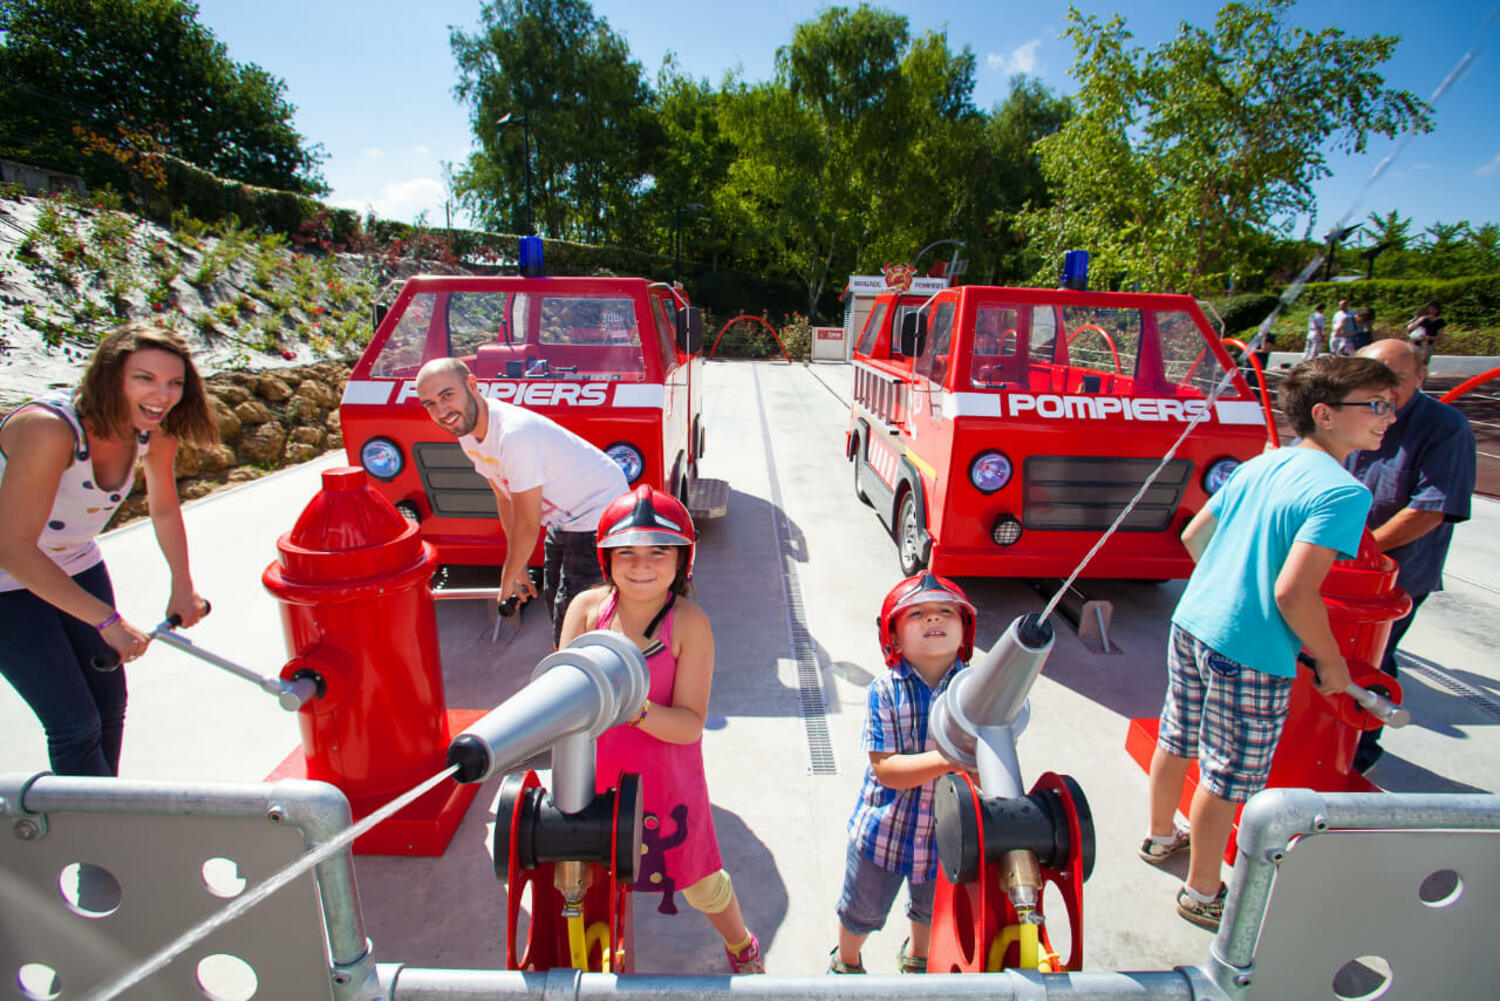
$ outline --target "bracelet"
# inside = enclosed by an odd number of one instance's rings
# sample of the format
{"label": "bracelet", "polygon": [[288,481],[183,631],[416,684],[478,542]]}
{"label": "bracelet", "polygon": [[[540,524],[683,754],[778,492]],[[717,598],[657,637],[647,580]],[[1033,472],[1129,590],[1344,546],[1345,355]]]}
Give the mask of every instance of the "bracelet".
{"label": "bracelet", "polygon": [[96,631],[101,632],[118,622],[121,621],[121,614],[116,610],[113,614],[95,626]]}
{"label": "bracelet", "polygon": [[647,716],[649,708],[649,700],[643,703],[643,704],[637,716],[626,724],[628,727],[637,727],[641,725]]}

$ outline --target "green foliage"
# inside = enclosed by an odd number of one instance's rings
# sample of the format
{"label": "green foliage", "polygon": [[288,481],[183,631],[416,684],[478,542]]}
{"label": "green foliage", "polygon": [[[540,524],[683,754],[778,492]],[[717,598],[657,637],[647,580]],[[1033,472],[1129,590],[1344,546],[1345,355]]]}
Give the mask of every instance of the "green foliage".
{"label": "green foliage", "polygon": [[1209,300],[1223,321],[1226,336],[1234,336],[1238,333],[1256,330],[1263,320],[1274,312],[1279,302],[1278,296],[1264,293],[1256,293],[1229,297],[1225,299]]}
{"label": "green foliage", "polygon": [[129,157],[88,155],[83,134],[165,150],[222,175],[251,183],[311,193],[326,191],[318,170],[324,153],[296,132],[284,82],[254,65],[234,62],[208,29],[198,22],[197,5],[179,0],[7,0],[0,8],[0,29],[6,36],[0,51],[0,156],[41,164],[139,191],[141,176],[128,169]]}
{"label": "green foliage", "polygon": [[1184,23],[1175,38],[1149,51],[1129,45],[1130,34],[1119,14],[1106,23],[1070,7],[1066,32],[1077,48],[1078,114],[1056,134],[1039,142],[1043,171],[1056,199],[1054,206],[1027,214],[1026,223],[1041,251],[1054,256],[1070,245],[1088,247],[1095,254],[1095,270],[1110,283],[1137,281],[1154,290],[1187,290],[1205,284],[1208,275],[1242,273],[1255,267],[1250,252],[1260,232],[1287,232],[1297,214],[1317,211],[1311,183],[1329,174],[1326,150],[1363,152],[1371,136],[1430,130],[1429,107],[1409,92],[1385,88],[1379,69],[1395,49],[1394,36],[1350,37],[1336,27],[1313,33],[1285,22],[1292,0],[1253,0],[1221,7],[1211,30]]}
{"label": "green foliage", "polygon": [[[453,29],[449,41],[460,72],[455,94],[470,107],[471,123],[482,148],[454,173],[453,188],[460,202],[488,227],[525,229],[526,152],[530,147],[532,194],[537,225],[546,236],[593,241],[609,239],[615,213],[645,186],[645,163],[661,140],[648,109],[648,90],[625,42],[594,14],[586,0],[494,0],[481,7],[479,30],[472,34]],[[508,114],[526,120],[525,127],[506,129],[496,123]]]}
{"label": "green foliage", "polygon": [[1443,280],[1417,279],[1376,279],[1371,281],[1312,283],[1305,285],[1294,307],[1280,315],[1274,329],[1281,349],[1300,348],[1304,341],[1308,315],[1315,304],[1322,305],[1329,314],[1340,300],[1346,300],[1355,308],[1373,308],[1375,315],[1374,332],[1377,337],[1406,336],[1405,326],[1417,309],[1430,301],[1439,301],[1447,323],[1438,345],[1439,354],[1500,355],[1500,273],[1482,276]]}
{"label": "green foliage", "polygon": [[813,334],[812,326],[805,315],[795,313],[787,318],[780,331],[780,338],[787,355],[794,361],[810,360]]}
{"label": "green foliage", "polygon": [[258,186],[224,179],[176,157],[160,156],[165,178],[158,205],[172,213],[194,219],[197,230],[193,236],[203,236],[212,225],[242,227],[258,231],[267,230],[280,236],[277,248],[286,246],[292,235],[321,220],[331,242],[342,244],[350,243],[361,228],[358,214],[348,209],[331,209],[312,198],[290,191]]}
{"label": "green foliage", "polygon": [[971,103],[975,60],[970,52],[950,53],[944,35],[928,33],[912,40],[904,17],[864,6],[853,11],[835,7],[796,27],[791,44],[778,52],[776,78],[771,82],[726,91],[721,128],[739,151],[713,209],[755,249],[741,259],[742,266],[795,273],[807,290],[806,311],[816,313],[825,289],[839,286],[856,267],[874,268],[892,259],[909,260],[925,243],[985,220],[972,188],[983,123]]}

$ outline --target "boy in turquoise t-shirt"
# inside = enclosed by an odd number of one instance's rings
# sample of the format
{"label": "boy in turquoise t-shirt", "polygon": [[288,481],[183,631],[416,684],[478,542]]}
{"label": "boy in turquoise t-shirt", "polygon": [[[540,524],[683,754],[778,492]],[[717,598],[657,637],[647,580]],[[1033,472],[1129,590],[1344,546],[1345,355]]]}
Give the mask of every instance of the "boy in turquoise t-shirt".
{"label": "boy in turquoise t-shirt", "polygon": [[[1168,654],[1169,685],[1150,771],[1150,830],[1138,853],[1153,865],[1189,849],[1189,875],[1176,900],[1184,918],[1212,930],[1218,928],[1226,892],[1219,867],[1238,805],[1264,786],[1286,716],[1299,647],[1305,647],[1318,663],[1319,692],[1341,692],[1351,679],[1330,627],[1319,589],[1333,561],[1356,554],[1372,495],[1341,466],[1345,457],[1356,450],[1375,449],[1394,418],[1395,372],[1373,359],[1327,355],[1297,365],[1282,383],[1278,401],[1301,441],[1245,462],[1191,521],[1181,537],[1197,564],[1174,614]],[[1174,828],[1174,812],[1192,759],[1199,761],[1201,778],[1191,804],[1188,830]]]}

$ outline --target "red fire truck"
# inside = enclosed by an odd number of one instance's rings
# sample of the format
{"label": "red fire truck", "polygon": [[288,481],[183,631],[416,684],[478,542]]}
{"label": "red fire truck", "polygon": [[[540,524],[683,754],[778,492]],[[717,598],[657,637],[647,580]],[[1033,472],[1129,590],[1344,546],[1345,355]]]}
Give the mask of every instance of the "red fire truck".
{"label": "red fire truck", "polygon": [[[497,565],[504,553],[493,494],[451,437],[431,423],[417,397],[415,376],[424,362],[447,355],[465,360],[486,396],[537,410],[598,446],[618,462],[630,484],[648,483],[691,503],[690,494],[711,499],[694,513],[704,517],[724,513],[713,498],[727,494],[727,484],[716,491],[693,490],[706,438],[701,415],[701,313],[675,288],[634,277],[454,277],[418,276],[406,281],[348,380],[340,411],[348,457],[370,474],[378,490],[421,526],[422,538],[435,546],[442,564]],[[541,563],[538,544],[531,563]]]}
{"label": "red fire truck", "polygon": [[1087,577],[1165,579],[1188,576],[1192,563],[1178,537],[1186,522],[1239,464],[1267,446],[1269,412],[1247,386],[1193,298],[1185,296],[961,285],[925,298],[891,292],[878,297],[854,350],[853,404],[846,446],[857,496],[873,505],[896,539],[902,571],[910,576],[924,566],[944,575],[1054,577],[1067,576],[1124,508],[1191,420],[1204,414],[1132,512],[1084,572]]}

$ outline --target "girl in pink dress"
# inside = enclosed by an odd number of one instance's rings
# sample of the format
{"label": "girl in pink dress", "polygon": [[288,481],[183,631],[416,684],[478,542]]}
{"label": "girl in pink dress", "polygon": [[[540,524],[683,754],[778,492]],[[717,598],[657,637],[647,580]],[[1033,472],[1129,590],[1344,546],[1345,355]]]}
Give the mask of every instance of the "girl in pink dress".
{"label": "girl in pink dress", "polygon": [[733,887],[720,859],[703,766],[701,740],[710,694],[714,662],[714,644],[708,617],[689,597],[695,532],[687,509],[671,496],[644,485],[612,502],[600,520],[597,545],[606,583],[579,595],[568,608],[559,645],[593,629],[609,629],[629,637],[645,654],[651,678],[647,699],[632,722],[605,732],[597,742],[596,784],[601,792],[616,784],[620,772],[641,773],[644,805],[643,857],[635,892],[661,894],[660,912],[675,914],[674,891],[702,912],[723,938],[730,966],[734,973],[764,973],[759,941],[746,927]]}

